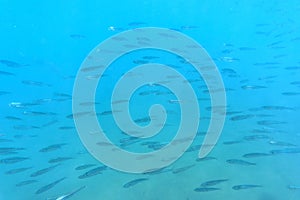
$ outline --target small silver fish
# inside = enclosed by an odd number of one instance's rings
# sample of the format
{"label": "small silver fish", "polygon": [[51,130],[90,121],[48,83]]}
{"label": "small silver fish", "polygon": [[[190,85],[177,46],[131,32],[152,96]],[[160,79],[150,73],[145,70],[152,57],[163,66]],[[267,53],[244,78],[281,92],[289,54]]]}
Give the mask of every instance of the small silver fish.
{"label": "small silver fish", "polygon": [[218,179],[220,180],[215,180],[207,181],[201,184],[202,188],[203,187],[213,186],[221,183],[224,182],[228,181],[230,179]]}
{"label": "small silver fish", "polygon": [[296,153],[300,153],[300,148],[283,148],[285,149],[271,150],[270,153],[273,154],[282,154],[286,153],[289,154]]}
{"label": "small silver fish", "polygon": [[0,96],[3,95],[10,94],[10,92],[2,91],[0,91]]}
{"label": "small silver fish", "polygon": [[4,71],[0,71],[0,75],[14,76],[15,74],[8,72]]}
{"label": "small silver fish", "polygon": [[47,162],[50,163],[54,163],[61,162],[72,159],[74,158],[70,157],[56,157],[58,158],[51,159]]}
{"label": "small silver fish", "polygon": [[191,165],[185,166],[180,168],[174,169],[172,171],[173,174],[177,174],[178,173],[183,172],[195,166],[195,164],[193,164]]}
{"label": "small silver fish", "polygon": [[123,185],[123,188],[128,188],[133,186],[139,183],[150,179],[146,178],[138,178],[140,179],[136,179],[128,182]]}
{"label": "small silver fish", "polygon": [[30,177],[36,177],[44,174],[54,169],[60,165],[61,164],[58,164],[51,166],[37,171],[31,174]]}
{"label": "small silver fish", "polygon": [[260,185],[251,185],[245,184],[247,185],[236,185],[231,188],[235,190],[250,189],[254,188],[263,187]]}
{"label": "small silver fish", "polygon": [[20,173],[32,168],[33,167],[23,167],[25,168],[20,168],[12,169],[8,171],[7,171],[4,173],[10,175]]}
{"label": "small silver fish", "polygon": [[269,156],[272,154],[266,153],[247,153],[249,154],[244,154],[243,157],[248,158],[261,157],[265,156]]}
{"label": "small silver fish", "polygon": [[16,184],[16,187],[19,187],[27,185],[34,183],[38,182],[36,181],[38,180],[24,180],[26,181],[22,181]]}
{"label": "small silver fish", "polygon": [[256,163],[254,163],[238,159],[229,159],[225,161],[228,162],[226,163],[241,165],[247,166],[256,165]]}
{"label": "small silver fish", "polygon": [[215,188],[201,187],[197,187],[199,188],[195,188],[194,191],[197,192],[208,192],[220,190],[220,188]]}
{"label": "small silver fish", "polygon": [[2,159],[1,158],[0,163],[5,164],[12,164],[24,161],[25,160],[29,159],[29,157],[12,157],[8,158]]}
{"label": "small silver fish", "polygon": [[300,186],[292,185],[288,185],[287,188],[291,190],[300,190]]}
{"label": "small silver fish", "polygon": [[75,170],[82,170],[95,166],[95,164],[84,164],[86,165],[81,165],[75,168]]}
{"label": "small silver fish", "polygon": [[62,143],[58,144],[50,145],[39,150],[39,152],[44,152],[42,153],[47,152],[54,151],[59,149],[63,146],[67,144],[65,143]]}
{"label": "small silver fish", "polygon": [[24,65],[13,61],[7,60],[0,60],[0,64],[6,65],[8,67],[16,68],[24,66],[28,66],[29,65]]}
{"label": "small silver fish", "polygon": [[62,178],[57,180],[38,189],[35,193],[36,194],[40,194],[47,191],[52,188],[56,185],[62,181],[66,179],[66,177],[64,177]]}
{"label": "small silver fish", "polygon": [[239,115],[231,117],[230,120],[234,121],[238,121],[248,119],[254,117],[254,115],[250,114],[247,114],[243,115]]}
{"label": "small silver fish", "polygon": [[83,179],[98,175],[98,174],[102,174],[102,171],[108,168],[106,167],[108,166],[101,166],[90,170],[83,174],[78,177],[79,179]]}
{"label": "small silver fish", "polygon": [[209,157],[210,156],[206,157],[202,158],[197,158],[196,160],[197,162],[204,161],[213,160],[217,160],[217,158],[215,157],[211,157],[213,156]]}

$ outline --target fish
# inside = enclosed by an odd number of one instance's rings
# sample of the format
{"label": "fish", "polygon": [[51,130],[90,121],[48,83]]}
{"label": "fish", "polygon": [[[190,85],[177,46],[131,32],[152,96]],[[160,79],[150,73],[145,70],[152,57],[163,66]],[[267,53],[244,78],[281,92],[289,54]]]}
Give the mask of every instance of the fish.
{"label": "fish", "polygon": [[10,94],[10,92],[2,91],[0,91],[0,96]]}
{"label": "fish", "polygon": [[64,93],[56,92],[52,94],[57,97],[61,97],[71,99],[72,97],[72,95]]}
{"label": "fish", "polygon": [[[113,104],[125,103],[129,101],[127,100],[115,100],[117,101],[112,101],[112,105]],[[97,104],[97,103],[96,102],[96,104]],[[98,102],[98,104],[99,104],[99,103]]]}
{"label": "fish", "polygon": [[242,137],[245,139],[243,140],[252,141],[266,139],[270,139],[270,137],[266,135],[249,135],[251,136],[246,136]]}
{"label": "fish", "polygon": [[231,188],[235,190],[250,189],[254,188],[263,187],[260,185],[250,185],[247,184],[243,185],[236,185]]}
{"label": "fish", "polygon": [[133,63],[136,64],[140,64],[138,65],[145,64],[149,63],[149,61],[147,60],[134,60]]}
{"label": "fish", "polygon": [[26,85],[34,86],[45,87],[45,86],[50,87],[53,85],[45,83],[39,81],[25,80],[23,80],[22,83]]}
{"label": "fish", "polygon": [[264,126],[269,125],[284,124],[286,124],[286,122],[273,120],[260,120],[262,121],[258,121],[257,124],[260,125],[266,125]]}
{"label": "fish", "polygon": [[234,140],[230,141],[224,141],[223,143],[224,145],[228,145],[237,144],[243,142],[242,140]]}
{"label": "fish", "polygon": [[83,174],[77,177],[80,179],[84,179],[87,178],[100,174],[102,174],[102,171],[108,168],[106,167],[108,166],[101,166],[90,170]]}
{"label": "fish", "polygon": [[295,41],[300,40],[300,37],[296,37],[294,38],[293,38],[289,41]]}
{"label": "fish", "polygon": [[258,80],[265,80],[277,78],[279,76],[273,75],[269,75],[271,76],[267,76],[259,77]]}
{"label": "fish", "polygon": [[267,129],[263,127],[264,128],[258,129],[254,129],[250,132],[257,133],[272,133],[275,131],[272,129]]}
{"label": "fish", "polygon": [[286,70],[299,70],[300,68],[300,66],[288,66],[290,67],[285,67]]}
{"label": "fish", "polygon": [[197,158],[196,160],[197,162],[204,161],[213,160],[217,160],[217,158],[216,157],[212,157],[206,156],[208,157],[201,158]]}
{"label": "fish", "polygon": [[14,186],[19,187],[27,185],[34,183],[38,182],[36,181],[38,180],[24,180],[26,181],[22,181],[16,184],[16,185]]}
{"label": "fish", "polygon": [[226,62],[231,62],[237,61],[241,60],[237,58],[233,58],[228,56],[223,56],[225,57],[221,57],[220,60]]}
{"label": "fish", "polygon": [[240,47],[239,50],[243,51],[247,51],[256,50],[256,48],[250,47]]}
{"label": "fish", "polygon": [[284,92],[280,94],[283,94],[281,95],[289,96],[293,96],[300,95],[300,92]]}
{"label": "fish", "polygon": [[21,118],[12,116],[7,116],[5,117],[7,120],[11,120],[18,121],[23,120]]}
{"label": "fish", "polygon": [[121,145],[119,146],[123,147],[127,147],[128,146],[136,143],[140,141],[138,140],[133,140],[131,141],[121,142]]}
{"label": "fish", "polygon": [[182,30],[191,30],[199,28],[199,26],[191,25],[184,25],[179,28]]}
{"label": "fish", "polygon": [[156,90],[148,90],[146,91],[140,92],[139,95],[142,96],[153,94],[158,94],[156,93],[160,91]]}
{"label": "fish", "polygon": [[157,59],[161,57],[156,56],[144,56],[141,58],[148,60]]}
{"label": "fish", "polygon": [[200,149],[202,145],[195,145],[190,147],[185,151],[187,152],[191,152],[196,151]]}
{"label": "fish", "polygon": [[61,178],[55,181],[40,188],[34,193],[36,194],[40,194],[47,191],[52,188],[56,185],[62,181],[66,179],[66,177],[62,177],[64,178]]}
{"label": "fish", "polygon": [[288,55],[286,54],[281,54],[273,56],[273,58],[277,59],[278,58],[286,57]]}
{"label": "fish", "polygon": [[139,138],[137,137],[126,137],[128,138],[123,138],[119,140],[119,141],[123,147],[125,146],[139,142]]}
{"label": "fish", "polygon": [[141,182],[149,180],[148,178],[138,178],[140,179],[135,179],[124,184],[123,187],[124,188],[129,188]]}
{"label": "fish", "polygon": [[52,170],[59,166],[61,164],[57,164],[40,170],[38,170],[30,175],[30,177],[36,177],[44,174],[47,173]]}
{"label": "fish", "polygon": [[149,117],[145,117],[143,118],[135,119],[134,122],[139,123],[146,123],[151,121],[151,118]]}
{"label": "fish", "polygon": [[8,104],[10,105],[8,106],[15,108],[25,108],[31,106],[41,105],[41,103],[39,102],[26,103],[18,102],[12,102]]}
{"label": "fish", "polygon": [[246,158],[251,158],[258,157],[269,156],[272,154],[266,153],[246,153],[248,154],[244,154],[243,157]]}
{"label": "fish", "polygon": [[220,71],[222,71],[222,73],[229,74],[237,74],[237,73],[234,69],[228,68],[224,68]]}
{"label": "fish", "polygon": [[0,138],[0,143],[7,142],[13,142],[13,140],[9,139],[2,138],[1,140]]}
{"label": "fish", "polygon": [[0,164],[12,164],[24,161],[30,158],[28,157],[10,157],[8,158],[2,159],[0,160]]}
{"label": "fish", "polygon": [[82,112],[74,113],[71,114],[66,116],[66,118],[71,119],[72,119],[80,117],[91,114],[91,112],[87,111],[86,112]]}
{"label": "fish", "polygon": [[288,185],[287,188],[291,190],[299,190],[300,188],[300,186],[292,185]]}
{"label": "fish", "polygon": [[297,145],[290,143],[281,141],[277,141],[271,140],[270,142],[269,140],[269,144],[277,146],[288,146],[293,147],[291,146],[295,147],[297,146]]}
{"label": "fish", "polygon": [[10,175],[20,173],[32,168],[33,167],[23,167],[25,168],[20,168],[12,169],[10,170],[5,172],[5,174]]}
{"label": "fish", "polygon": [[293,81],[289,83],[292,85],[300,85],[300,81]]}
{"label": "fish", "polygon": [[283,148],[285,149],[271,150],[270,153],[273,154],[287,154],[300,153],[300,148]]}
{"label": "fish", "polygon": [[75,168],[75,170],[82,170],[95,166],[95,164],[84,164],[86,165],[81,165]]}
{"label": "fish", "polygon": [[81,68],[81,70],[79,71],[86,72],[95,71],[96,70],[105,67],[103,65],[99,65],[97,66],[93,66]]}
{"label": "fish", "polygon": [[156,141],[149,141],[145,142],[142,142],[141,145],[144,146],[153,145],[160,144],[160,142]]}
{"label": "fish", "polygon": [[[100,115],[110,115],[114,113],[111,111],[104,111],[100,113],[99,114]],[[98,112],[97,114],[98,116]]]}
{"label": "fish", "polygon": [[50,145],[39,150],[39,152],[49,152],[54,151],[59,149],[63,146],[67,144],[65,143],[59,143],[61,144],[56,144]]}
{"label": "fish", "polygon": [[154,150],[158,150],[164,147],[165,146],[167,145],[164,143],[163,144],[159,143],[157,144],[153,144],[146,146],[149,148]]}
{"label": "fish", "polygon": [[72,159],[74,158],[70,157],[56,157],[58,158],[51,159],[47,162],[50,163],[54,163],[61,162]]}
{"label": "fish", "polygon": [[95,143],[100,146],[113,146],[111,143],[107,142],[101,142],[103,141]]}
{"label": "fish", "polygon": [[220,190],[220,188],[215,188],[201,187],[197,187],[199,188],[195,188],[194,191],[197,192],[208,192]]}
{"label": "fish", "polygon": [[106,29],[109,31],[123,31],[127,29],[120,27],[110,26]]}
{"label": "fish", "polygon": [[57,121],[59,120],[53,120],[51,121],[50,121],[42,125],[42,127],[47,127],[52,125],[59,122]]}
{"label": "fish", "polygon": [[20,131],[25,130],[36,129],[40,129],[40,127],[29,125],[16,125],[12,127],[16,130],[22,130]]}
{"label": "fish", "polygon": [[174,169],[172,171],[173,174],[176,174],[187,170],[195,166],[195,164],[191,164],[193,165],[188,165],[180,168]]}
{"label": "fish", "polygon": [[247,114],[243,115],[239,115],[231,117],[230,120],[235,121],[243,120],[248,119],[254,117],[254,115],[250,114]]}
{"label": "fish", "polygon": [[157,168],[155,169],[150,169],[142,173],[145,175],[152,175],[159,174],[171,171],[173,170],[166,168]]}
{"label": "fish", "polygon": [[86,38],[86,36],[81,34],[71,34],[69,35],[71,38],[78,39],[82,39]]}
{"label": "fish", "polygon": [[39,116],[53,116],[57,114],[52,112],[47,112],[33,111],[24,111],[23,113],[24,115]]}
{"label": "fish", "polygon": [[13,152],[21,150],[25,150],[25,148],[21,148],[11,147],[0,147],[0,154],[3,153]]}
{"label": "fish", "polygon": [[276,41],[278,42],[274,42],[267,45],[268,47],[276,45],[283,43],[283,41]]}
{"label": "fish", "polygon": [[0,71],[0,75],[12,76],[16,76],[14,75],[16,74],[8,72],[4,71]]}
{"label": "fish", "polygon": [[281,106],[262,106],[261,108],[265,110],[292,110],[290,111],[294,110],[295,110],[295,109],[291,107]]}
{"label": "fish", "polygon": [[220,179],[218,180],[213,180],[204,182],[200,185],[203,187],[207,187],[216,185],[221,183],[224,182],[228,181],[230,179]]}
{"label": "fish", "polygon": [[1,61],[0,59],[0,62],[2,65],[6,65],[7,67],[18,68],[24,66],[29,66],[27,65],[23,65],[19,63],[13,61],[7,60],[2,59]]}
{"label": "fish", "polygon": [[220,51],[225,54],[228,54],[234,51],[235,50],[230,49],[227,49]]}
{"label": "fish", "polygon": [[262,63],[255,63],[252,65],[259,66],[263,66],[274,65],[278,65],[281,63],[277,62],[264,62]]}
{"label": "fish", "polygon": [[266,86],[256,85],[244,85],[240,87],[245,90],[252,90],[261,89],[268,88]]}
{"label": "fish", "polygon": [[254,163],[238,159],[230,159],[226,160],[226,162],[231,164],[242,165],[247,166],[256,165],[256,163]]}
{"label": "fish", "polygon": [[71,130],[76,128],[72,126],[61,126],[59,127],[58,128],[58,129],[63,130]]}
{"label": "fish", "polygon": [[54,198],[46,199],[49,200],[65,200],[70,198],[75,195],[75,194],[79,192],[85,188],[87,187],[85,186],[83,186],[67,194]]}
{"label": "fish", "polygon": [[146,22],[142,22],[138,21],[136,22],[132,22],[128,23],[128,26],[143,26],[147,24]]}

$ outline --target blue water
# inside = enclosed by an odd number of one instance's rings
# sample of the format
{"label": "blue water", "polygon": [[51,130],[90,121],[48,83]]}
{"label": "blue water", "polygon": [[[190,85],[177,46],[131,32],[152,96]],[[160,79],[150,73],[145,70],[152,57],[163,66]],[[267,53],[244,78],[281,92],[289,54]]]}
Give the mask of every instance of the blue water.
{"label": "blue water", "polygon": [[[185,1],[180,0],[168,1],[149,0],[143,1],[20,1],[0,0],[0,84],[0,199],[11,200],[54,199],[75,192],[69,199],[145,199],[153,200],[168,199],[191,200],[198,199],[295,200],[300,198],[300,179],[299,174],[300,154],[300,126],[299,122],[300,100],[300,2],[296,0],[284,1],[277,0],[269,1],[260,0],[248,1],[195,0]],[[149,152],[159,149],[169,143],[175,135],[180,123],[180,101],[176,102],[176,96],[167,88],[157,85],[145,85],[134,92],[130,100],[130,115],[141,125],[145,126],[149,121],[148,111],[151,105],[158,103],[165,107],[168,116],[165,126],[158,135],[147,139],[130,137],[122,132],[115,122],[110,110],[110,99],[114,86],[122,75],[139,64],[155,62],[171,66],[183,75],[190,83],[197,96],[200,109],[200,123],[197,135],[191,147],[182,157],[159,173],[145,174],[133,174],[103,167],[100,173],[83,178],[84,174],[104,164],[94,158],[81,142],[72,117],[72,95],[75,78],[84,60],[97,45],[108,38],[124,31],[143,27],[159,27],[177,31],[190,37],[202,45],[217,66],[226,89],[227,109],[226,121],[220,138],[211,152],[202,160],[198,160],[198,152],[204,139],[211,116],[210,110],[211,104],[207,86],[200,75],[193,73],[193,66],[177,56],[167,52],[147,49],[128,53],[113,62],[98,85],[95,98],[98,121],[102,124],[109,139],[121,148],[133,152]],[[226,180],[206,187],[200,184],[213,180]],[[89,102],[81,106],[90,107]],[[77,168],[84,165],[85,169]]]}

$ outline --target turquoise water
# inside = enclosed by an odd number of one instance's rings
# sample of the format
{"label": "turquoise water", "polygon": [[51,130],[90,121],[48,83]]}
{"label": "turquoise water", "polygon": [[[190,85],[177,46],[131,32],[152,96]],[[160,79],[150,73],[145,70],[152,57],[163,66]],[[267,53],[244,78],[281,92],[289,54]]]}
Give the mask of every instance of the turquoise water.
{"label": "turquoise water", "polygon": [[[261,0],[247,1],[223,1],[219,0],[205,1],[157,1],[63,1],[16,1],[0,0],[0,25],[1,29],[0,66],[0,184],[0,199],[18,200],[47,199],[58,199],[64,195],[74,194],[65,198],[72,199],[147,199],[151,200],[172,199],[202,199],[295,200],[300,198],[300,178],[299,174],[300,148],[299,114],[300,110],[300,22],[300,1],[265,1]],[[197,135],[190,148],[175,162],[160,171],[140,174],[131,174],[112,169],[94,158],[83,145],[76,129],[72,113],[72,95],[75,78],[83,61],[96,46],[108,38],[124,31],[144,27],[158,27],[171,29],[187,35],[202,45],[213,60],[221,74],[226,91],[227,109],[226,119],[221,136],[213,150],[203,159],[198,159],[198,153],[205,136],[211,116],[211,104],[207,86],[201,76],[193,71],[193,66],[185,60],[168,52],[150,49],[131,52],[119,58],[112,63],[99,83],[95,97],[97,117],[109,139],[121,148],[133,152],[150,152],[161,148],[169,143],[175,135],[180,123],[180,103],[169,89],[158,85],[145,85],[134,92],[130,100],[130,114],[137,123],[144,126],[150,122],[148,112],[151,105],[158,103],[164,106],[168,116],[165,126],[158,135],[148,139],[129,137],[118,127],[110,110],[110,99],[114,86],[122,75],[137,65],[148,63],[160,63],[171,66],[183,75],[190,83],[197,97],[200,110],[200,122]],[[91,102],[83,102],[82,107],[90,107]]]}

